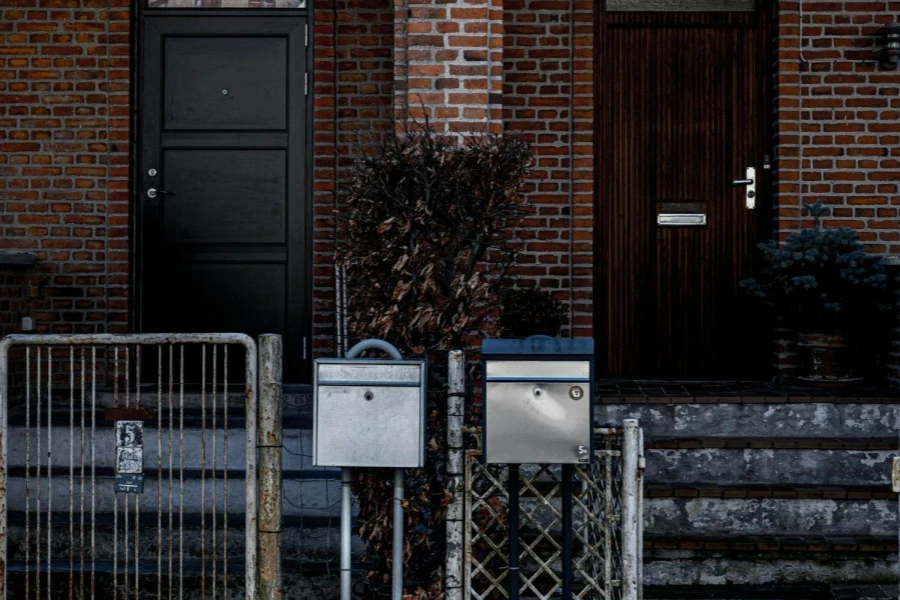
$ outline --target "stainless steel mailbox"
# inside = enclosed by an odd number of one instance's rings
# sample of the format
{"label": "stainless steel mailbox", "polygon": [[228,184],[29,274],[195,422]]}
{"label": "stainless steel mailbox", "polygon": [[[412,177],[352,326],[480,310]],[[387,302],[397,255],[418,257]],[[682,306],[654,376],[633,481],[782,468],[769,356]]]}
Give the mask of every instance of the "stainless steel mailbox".
{"label": "stainless steel mailbox", "polygon": [[558,339],[542,336],[536,336],[523,340],[484,340],[482,347],[484,390],[484,456],[486,462],[509,464],[540,463],[573,464],[591,462],[593,438],[593,340]]}
{"label": "stainless steel mailbox", "polygon": [[424,360],[322,359],[316,359],[314,373],[314,418],[313,461],[316,466],[416,468],[424,465],[426,365]]}

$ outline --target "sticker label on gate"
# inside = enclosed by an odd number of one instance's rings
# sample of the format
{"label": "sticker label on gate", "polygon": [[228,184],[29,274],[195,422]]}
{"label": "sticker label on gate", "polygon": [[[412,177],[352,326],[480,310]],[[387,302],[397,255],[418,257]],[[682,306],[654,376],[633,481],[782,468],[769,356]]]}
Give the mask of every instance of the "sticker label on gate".
{"label": "sticker label on gate", "polygon": [[115,476],[115,492],[136,493],[143,493],[143,488],[144,478],[143,474],[121,474],[117,473]]}
{"label": "sticker label on gate", "polygon": [[129,493],[143,493],[143,421],[135,420],[120,420],[115,423],[116,448],[115,469],[115,491]]}

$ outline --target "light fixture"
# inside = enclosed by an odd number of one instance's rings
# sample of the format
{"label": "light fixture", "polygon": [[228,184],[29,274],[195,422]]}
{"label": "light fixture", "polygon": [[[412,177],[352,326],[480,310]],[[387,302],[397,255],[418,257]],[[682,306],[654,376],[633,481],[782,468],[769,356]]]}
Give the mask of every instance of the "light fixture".
{"label": "light fixture", "polygon": [[882,27],[876,34],[881,48],[880,61],[881,68],[894,70],[900,63],[900,26],[895,22],[891,22]]}

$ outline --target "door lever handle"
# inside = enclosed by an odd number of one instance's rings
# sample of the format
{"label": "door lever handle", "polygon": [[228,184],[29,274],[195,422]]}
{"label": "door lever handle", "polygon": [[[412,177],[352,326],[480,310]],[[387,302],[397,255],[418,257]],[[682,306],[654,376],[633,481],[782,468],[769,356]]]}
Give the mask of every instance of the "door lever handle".
{"label": "door lever handle", "polygon": [[163,190],[158,190],[154,188],[150,188],[147,192],[147,196],[152,199],[160,195],[166,195],[175,196],[175,193]]}
{"label": "door lever handle", "polygon": [[751,210],[755,208],[756,200],[756,168],[747,166],[744,179],[733,180],[732,185],[736,187],[746,186],[745,195],[746,208]]}

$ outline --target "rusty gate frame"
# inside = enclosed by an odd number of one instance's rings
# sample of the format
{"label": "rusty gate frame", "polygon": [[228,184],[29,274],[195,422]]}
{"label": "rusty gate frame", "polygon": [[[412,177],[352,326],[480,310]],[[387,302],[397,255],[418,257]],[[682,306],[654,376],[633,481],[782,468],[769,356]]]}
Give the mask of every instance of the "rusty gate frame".
{"label": "rusty gate frame", "polygon": [[258,547],[258,535],[257,450],[258,446],[257,419],[258,350],[255,340],[248,335],[233,333],[210,333],[206,334],[131,334],[9,335],[0,340],[0,598],[7,598],[7,539],[8,535],[7,510],[8,472],[7,466],[8,448],[9,353],[13,346],[105,346],[123,345],[152,346],[183,344],[231,344],[243,346],[246,351],[245,382],[246,434],[246,471],[245,570],[245,581],[246,599],[255,600],[257,591]]}

